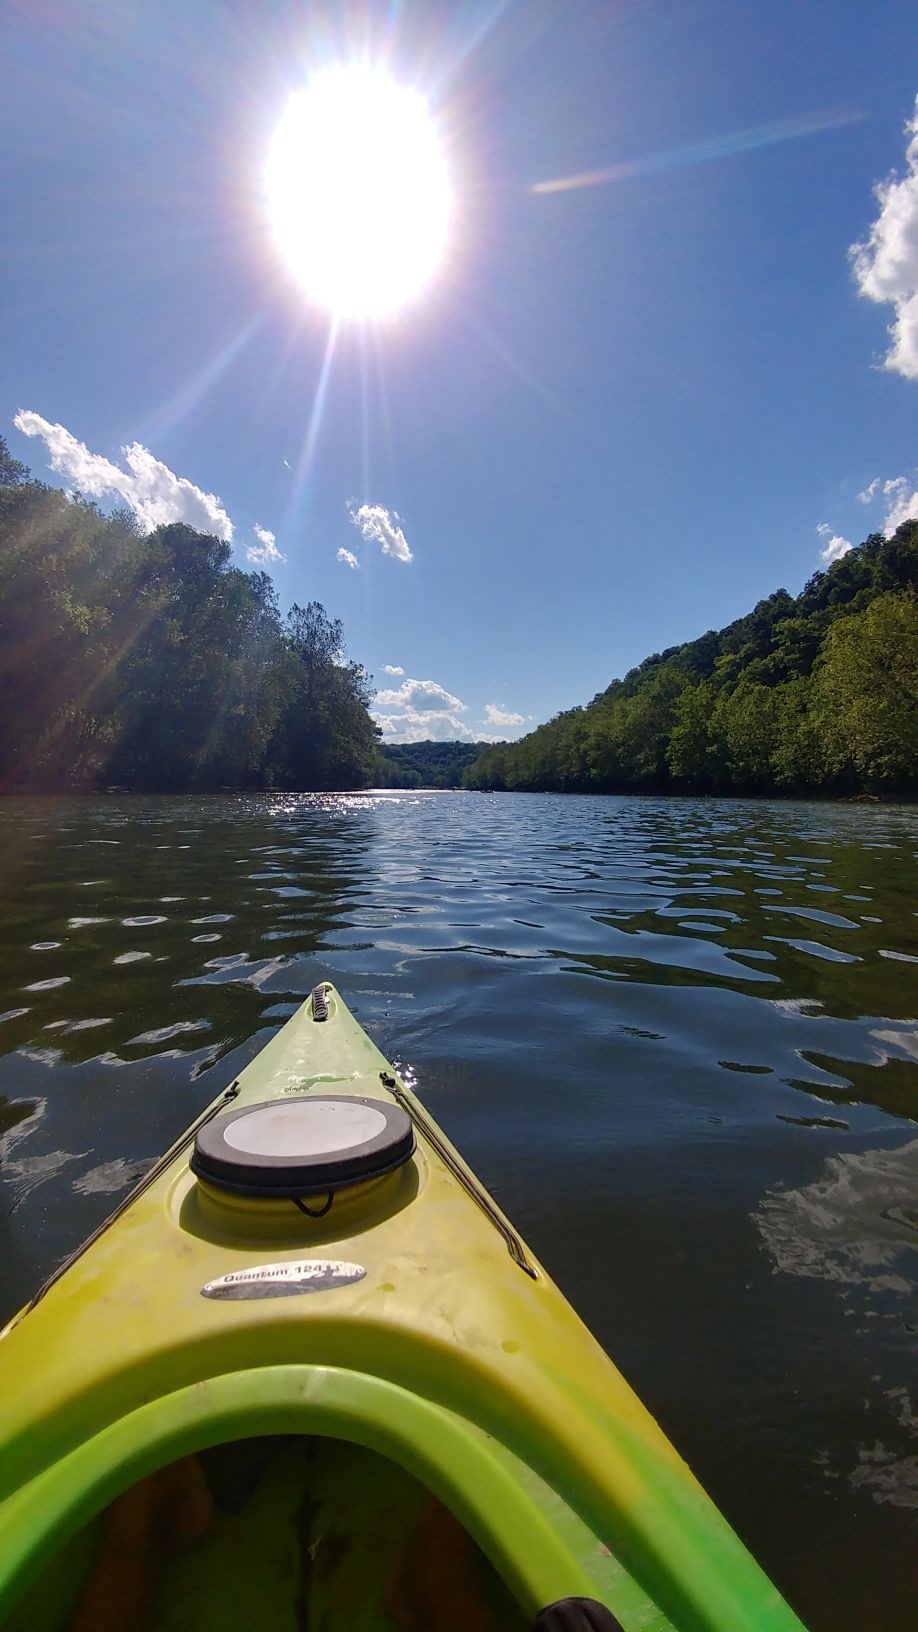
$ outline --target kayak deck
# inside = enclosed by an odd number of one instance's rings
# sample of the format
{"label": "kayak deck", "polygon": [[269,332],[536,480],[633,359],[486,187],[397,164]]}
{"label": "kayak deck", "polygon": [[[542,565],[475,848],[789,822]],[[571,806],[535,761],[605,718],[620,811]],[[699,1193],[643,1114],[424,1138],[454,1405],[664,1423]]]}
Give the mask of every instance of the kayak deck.
{"label": "kayak deck", "polygon": [[546,1605],[569,1596],[595,1597],[610,1607],[626,1632],[799,1632],[800,1624],[712,1504],[654,1422],[461,1158],[349,1013],[335,991],[326,987],[327,1018],[319,1024],[307,1002],[205,1116],[310,1095],[395,1105],[411,1117],[414,1155],[395,1170],[340,1192],[270,1200],[225,1191],[197,1177],[190,1164],[193,1129],[157,1166],[117,1215],[0,1340],[0,1396],[8,1403],[0,1436],[0,1611],[61,1546],[124,1490],[170,1463],[246,1437],[318,1437],[386,1459],[452,1514],[490,1563],[527,1623]]}

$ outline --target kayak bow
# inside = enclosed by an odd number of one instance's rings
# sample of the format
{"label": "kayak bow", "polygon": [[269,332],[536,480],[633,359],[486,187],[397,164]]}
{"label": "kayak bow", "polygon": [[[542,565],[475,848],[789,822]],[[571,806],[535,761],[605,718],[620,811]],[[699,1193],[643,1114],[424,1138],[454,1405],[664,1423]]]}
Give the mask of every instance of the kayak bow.
{"label": "kayak bow", "polygon": [[[802,1632],[798,1621],[479,1181],[329,986],[321,987],[145,1178],[112,1217],[7,1327],[0,1343],[0,1623],[56,1632],[87,1623],[89,1599],[102,1593],[113,1534],[135,1561],[149,1537],[161,1572],[148,1603],[151,1627],[239,1625],[254,1564],[283,1543],[290,1570],[270,1575],[277,1603],[259,1626],[378,1628],[458,1624],[462,1592],[480,1579],[479,1616],[463,1625],[527,1627],[560,1600],[590,1600],[595,1608],[557,1612],[537,1625],[619,1626],[627,1632]],[[198,1512],[180,1543],[162,1544],[164,1502],[173,1513]],[[350,1564],[322,1541],[347,1529]]]}

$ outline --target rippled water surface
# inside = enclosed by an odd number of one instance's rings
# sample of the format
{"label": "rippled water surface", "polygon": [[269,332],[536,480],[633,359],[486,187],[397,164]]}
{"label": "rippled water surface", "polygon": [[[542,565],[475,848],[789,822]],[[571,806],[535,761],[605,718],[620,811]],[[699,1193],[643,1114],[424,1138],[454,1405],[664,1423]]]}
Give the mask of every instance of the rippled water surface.
{"label": "rippled water surface", "polygon": [[918,1322],[918,811],[869,806],[387,793],[346,797],[3,801],[0,805],[0,875],[4,905],[0,959],[0,1313],[10,1313],[292,1011],[319,977],[332,978],[385,1053],[415,1070],[421,1092],[814,1632],[912,1627],[918,1620],[918,1411],[913,1393]]}

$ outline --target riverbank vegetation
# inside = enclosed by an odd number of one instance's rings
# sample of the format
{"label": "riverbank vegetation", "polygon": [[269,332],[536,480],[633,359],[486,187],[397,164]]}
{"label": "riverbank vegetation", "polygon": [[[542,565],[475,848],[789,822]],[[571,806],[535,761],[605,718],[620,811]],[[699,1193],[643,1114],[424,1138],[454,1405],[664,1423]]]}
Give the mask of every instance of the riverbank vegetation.
{"label": "riverbank vegetation", "polygon": [[918,521],[905,522],[889,541],[877,534],[811,579],[796,599],[781,589],[727,627],[650,657],[584,706],[567,710],[515,743],[492,746],[464,774],[470,788],[568,791],[850,795],[863,792],[904,796],[918,795]]}
{"label": "riverbank vegetation", "polygon": [[388,743],[380,749],[375,780],[378,786],[394,788],[457,788],[461,786],[464,772],[475,761],[485,744],[471,742],[428,740],[402,744]]}
{"label": "riverbank vegetation", "polygon": [[93,504],[33,480],[0,439],[0,790],[50,790],[115,786],[138,791],[454,786],[523,790],[916,796],[918,792],[918,522],[905,522],[890,541],[877,534],[811,579],[796,599],[781,589],[727,627],[652,656],[584,706],[566,711],[513,744],[430,743],[382,746],[371,713],[372,683],[363,666],[345,657],[342,625],[314,601],[282,617],[270,576],[233,567],[228,544],[177,523],[142,534],[128,511],[104,515]]}
{"label": "riverbank vegetation", "polygon": [[274,786],[307,789],[363,787],[374,781],[379,733],[368,711],[373,689],[364,668],[344,657],[342,626],[315,601],[281,616],[272,580],[265,572],[244,572],[230,565],[230,546],[183,524],[165,525],[143,536],[127,511],[104,516],[94,505],[34,481],[0,440],[0,787],[5,791],[119,786],[130,790],[175,791]]}

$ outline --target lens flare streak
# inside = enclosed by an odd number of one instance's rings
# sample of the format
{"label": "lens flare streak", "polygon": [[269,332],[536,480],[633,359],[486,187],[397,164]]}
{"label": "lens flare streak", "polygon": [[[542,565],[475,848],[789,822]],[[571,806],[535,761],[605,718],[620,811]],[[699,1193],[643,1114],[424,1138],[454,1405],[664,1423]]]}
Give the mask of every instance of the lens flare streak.
{"label": "lens flare streak", "polygon": [[264,316],[258,313],[230,340],[224,345],[210,361],[191,378],[147,420],[137,430],[133,438],[148,444],[176,429],[211,392],[232,366],[262,325]]}
{"label": "lens flare streak", "polygon": [[293,476],[289,501],[283,531],[285,536],[293,536],[294,525],[299,516],[312,470],[328,392],[332,365],[339,329],[338,319],[331,319],[328,336],[302,448]]}
{"label": "lens flare streak", "polygon": [[543,180],[531,184],[529,191],[534,194],[552,194],[606,186],[619,181],[641,176],[658,174],[724,159],[743,153],[861,123],[867,116],[861,112],[846,110],[829,110],[823,112],[773,122],[659,153],[620,162],[614,165],[554,179]]}

